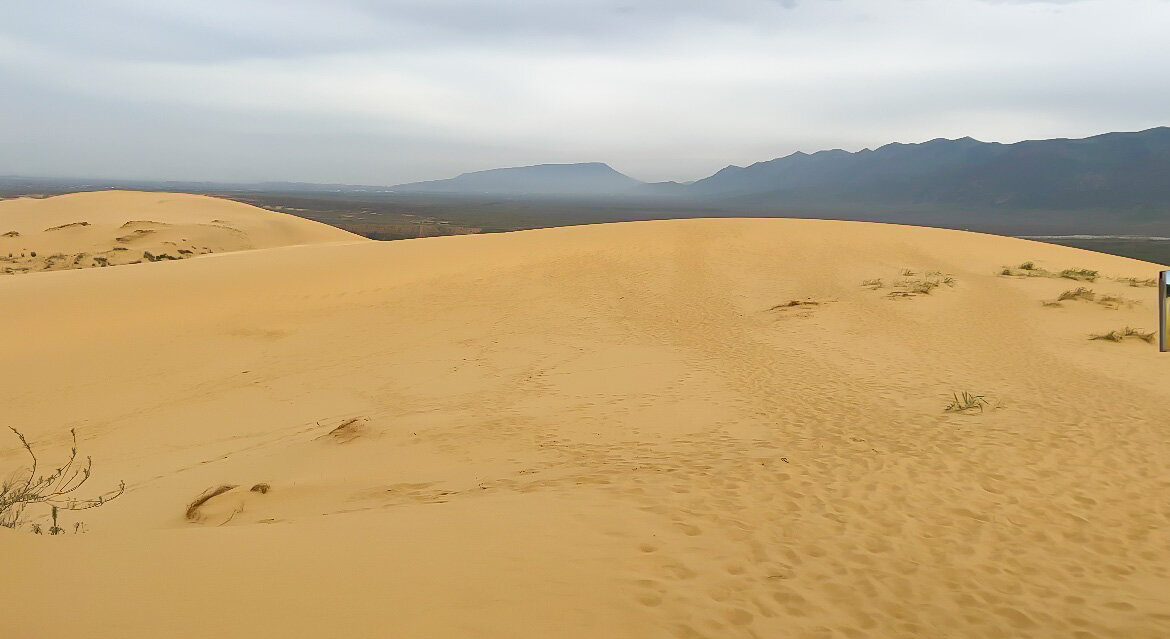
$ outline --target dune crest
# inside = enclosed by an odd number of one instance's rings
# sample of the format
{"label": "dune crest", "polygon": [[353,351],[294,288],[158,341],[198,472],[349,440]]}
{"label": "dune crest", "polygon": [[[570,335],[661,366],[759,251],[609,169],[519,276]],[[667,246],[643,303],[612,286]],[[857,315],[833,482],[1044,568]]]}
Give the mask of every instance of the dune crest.
{"label": "dune crest", "polygon": [[[329,243],[240,252],[170,265],[0,279],[0,299],[21,312],[0,314],[0,334],[17,336],[0,371],[0,398],[6,417],[55,460],[71,425],[93,460],[95,488],[125,479],[125,495],[83,515],[89,534],[59,539],[0,529],[6,575],[21,586],[5,599],[20,615],[0,616],[0,636],[68,637],[108,628],[106,636],[205,636],[228,628],[237,636],[618,637],[1170,636],[1170,420],[1170,359],[1142,340],[1089,339],[1112,329],[1157,326],[1156,290],[1143,285],[1158,265],[1035,242],[938,229],[820,220],[720,219],[626,223],[399,242]],[[0,440],[0,469],[19,462],[19,450]],[[77,567],[67,580],[45,566]],[[61,601],[87,604],[54,616]]]}
{"label": "dune crest", "polygon": [[132,264],[165,260],[179,260],[205,254],[334,241],[361,241],[360,237],[321,223],[218,198],[179,194],[119,191],[98,191],[57,196],[43,199],[23,198],[0,201],[0,247],[0,274],[16,274]]}

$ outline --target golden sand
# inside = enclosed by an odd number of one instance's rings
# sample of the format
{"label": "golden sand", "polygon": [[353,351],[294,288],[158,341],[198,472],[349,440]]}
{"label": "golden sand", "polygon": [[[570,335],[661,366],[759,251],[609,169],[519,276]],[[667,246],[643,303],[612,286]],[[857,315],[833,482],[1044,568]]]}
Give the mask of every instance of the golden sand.
{"label": "golden sand", "polygon": [[[1155,277],[1157,265],[1053,245],[965,232],[853,222],[771,219],[655,221],[379,243],[253,211],[283,224],[276,237],[250,226],[251,248],[178,261],[0,278],[3,425],[19,426],[48,463],[65,458],[70,426],[95,464],[90,493],[127,481],[126,494],[99,509],[65,514],[65,526],[84,520],[88,533],[51,537],[0,529],[5,593],[0,637],[1089,637],[1167,637],[1170,629],[1170,357],[1137,336],[1116,342],[1088,337],[1127,327],[1157,330],[1157,291],[1113,279]],[[191,206],[156,209],[129,193],[68,196],[80,207],[90,196],[139,203],[127,219],[197,225],[207,198],[149,194]],[[1077,285],[1124,300],[1111,305],[1077,298],[1046,306]],[[0,440],[0,469],[16,468],[25,460],[14,437]],[[1060,278],[1065,268],[1099,270],[1094,282]],[[976,407],[959,412],[943,410],[966,391]],[[193,508],[191,502],[219,486],[235,486]],[[999,273],[1030,260],[1036,269]]]}

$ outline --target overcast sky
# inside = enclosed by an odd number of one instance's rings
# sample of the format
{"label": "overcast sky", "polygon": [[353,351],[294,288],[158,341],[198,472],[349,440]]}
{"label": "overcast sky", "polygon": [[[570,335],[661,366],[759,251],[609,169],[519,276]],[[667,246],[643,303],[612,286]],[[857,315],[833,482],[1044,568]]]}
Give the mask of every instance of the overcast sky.
{"label": "overcast sky", "polygon": [[448,177],[465,171],[550,162],[602,161],[640,180],[694,180],[727,166],[827,148],[859,149],[889,143],[970,136],[989,141],[1078,136],[1170,125],[1170,1],[1162,0],[315,0],[4,0],[0,16],[0,174],[227,181],[276,180],[384,184]]}

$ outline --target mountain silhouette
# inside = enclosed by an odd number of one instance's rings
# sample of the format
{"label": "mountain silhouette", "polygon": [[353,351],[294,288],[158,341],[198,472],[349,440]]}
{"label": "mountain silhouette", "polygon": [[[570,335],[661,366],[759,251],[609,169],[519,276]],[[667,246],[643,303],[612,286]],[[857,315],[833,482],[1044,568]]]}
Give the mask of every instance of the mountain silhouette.
{"label": "mountain silhouette", "polygon": [[927,206],[1001,209],[1079,210],[1085,209],[1170,210],[1170,128],[1162,127],[1134,133],[1109,133],[1082,139],[1033,140],[1009,144],[981,142],[968,137],[954,140],[937,139],[917,144],[890,144],[853,153],[837,150],[795,154],[745,167],[730,166],[689,186],[688,196],[737,202],[831,207],[841,205]]}
{"label": "mountain silhouette", "polygon": [[627,195],[635,192],[643,183],[621,173],[603,163],[552,164],[494,169],[465,173],[450,179],[411,183],[391,187],[397,193],[523,196],[573,196],[577,197]]}

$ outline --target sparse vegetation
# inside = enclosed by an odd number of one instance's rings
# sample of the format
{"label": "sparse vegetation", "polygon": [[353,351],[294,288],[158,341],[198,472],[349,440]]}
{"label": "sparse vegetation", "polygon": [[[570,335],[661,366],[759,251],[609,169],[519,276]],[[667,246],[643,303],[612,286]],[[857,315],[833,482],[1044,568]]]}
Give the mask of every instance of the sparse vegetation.
{"label": "sparse vegetation", "polygon": [[1092,289],[1090,289],[1083,287],[1078,287],[1075,289],[1070,289],[1063,292],[1058,296],[1057,301],[1072,300],[1082,300],[1091,301],[1095,300],[1096,296]]}
{"label": "sparse vegetation", "polygon": [[788,308],[804,306],[818,306],[820,303],[814,300],[791,300],[791,301],[773,306],[768,310],[780,310]]}
{"label": "sparse vegetation", "polygon": [[1095,270],[1072,268],[1062,270],[1059,274],[1059,277],[1081,281],[1087,281],[1091,282],[1096,280],[1099,276],[1099,272]]}
{"label": "sparse vegetation", "polygon": [[1103,295],[1099,296],[1091,289],[1084,287],[1078,287],[1074,289],[1069,289],[1061,293],[1056,300],[1057,303],[1051,303],[1045,302],[1045,306],[1058,305],[1058,302],[1069,300],[1078,301],[1076,300],[1094,302],[1107,308],[1116,310],[1123,305],[1132,306],[1136,301],[1117,296],[1109,295]]}
{"label": "sparse vegetation", "polygon": [[1145,332],[1140,329],[1126,327],[1121,330],[1115,330],[1102,334],[1090,334],[1089,340],[1098,340],[1109,341],[1119,343],[1128,338],[1134,338],[1139,339],[1147,343],[1153,343],[1155,336],[1155,332]]}
{"label": "sparse vegetation", "polygon": [[1019,265],[1017,268],[1021,270],[1030,271],[1036,270],[1035,263],[1031,261],[1027,261]]}
{"label": "sparse vegetation", "polygon": [[185,512],[186,519],[190,521],[198,521],[200,518],[199,508],[212,498],[227,492],[237,487],[236,485],[229,485],[225,484],[217,487],[210,488],[189,503]]}
{"label": "sparse vegetation", "polygon": [[[953,287],[957,282],[956,278],[940,271],[926,271],[923,276],[910,278],[904,277],[908,274],[914,275],[914,271],[910,269],[901,269],[903,278],[894,280],[891,284],[892,289],[886,296],[893,299],[914,297],[920,295],[930,295],[932,291],[942,285]],[[861,284],[875,290],[884,286],[879,278],[865,281]]]}
{"label": "sparse vegetation", "polygon": [[1118,282],[1126,283],[1128,285],[1132,287],[1155,287],[1159,284],[1157,278],[1147,278],[1126,277],[1122,278],[1116,278]]}
{"label": "sparse vegetation", "polygon": [[1103,295],[1097,299],[1098,304],[1112,309],[1116,309],[1123,305],[1133,305],[1135,302],[1119,296]]}
{"label": "sparse vegetation", "polygon": [[935,288],[939,286],[939,282],[936,280],[921,280],[911,284],[911,292],[918,294],[929,294]]}
{"label": "sparse vegetation", "polygon": [[945,407],[944,412],[955,412],[962,413],[974,410],[978,410],[981,414],[988,403],[983,395],[977,395],[965,391],[961,393],[953,393],[952,401]]}
{"label": "sparse vegetation", "polygon": [[[70,456],[65,464],[46,475],[38,475],[39,461],[32,447],[20,431],[10,427],[31,459],[31,463],[26,476],[20,470],[14,473],[0,485],[0,526],[15,528],[20,526],[25,508],[37,504],[50,505],[53,523],[49,533],[54,535],[64,531],[58,525],[58,510],[83,510],[100,506],[120,496],[125,490],[125,482],[120,482],[118,488],[93,498],[76,498],[71,496],[86,483],[91,476],[92,458],[88,457],[79,464],[75,429],[70,430],[72,441]],[[33,527],[34,533],[39,529],[38,525]]]}

